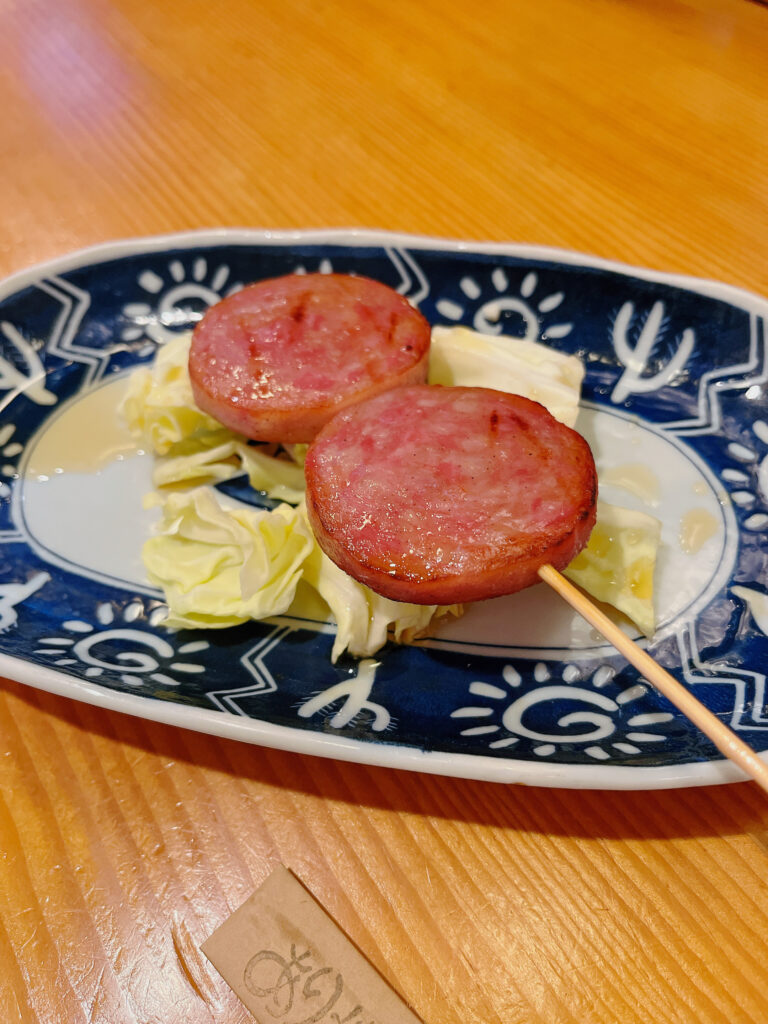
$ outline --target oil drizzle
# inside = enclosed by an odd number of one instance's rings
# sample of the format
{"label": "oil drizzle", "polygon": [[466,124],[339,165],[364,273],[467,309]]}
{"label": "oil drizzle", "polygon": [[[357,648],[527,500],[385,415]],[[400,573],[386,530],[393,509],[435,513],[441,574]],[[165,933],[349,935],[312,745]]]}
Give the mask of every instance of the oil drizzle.
{"label": "oil drizzle", "polygon": [[648,466],[642,463],[628,463],[612,467],[601,473],[601,482],[619,487],[638,498],[650,506],[658,505],[660,494],[660,486],[659,479]]}
{"label": "oil drizzle", "polygon": [[685,513],[681,520],[679,537],[681,549],[688,554],[696,554],[706,542],[717,532],[719,523],[708,511],[702,508],[694,508]]}
{"label": "oil drizzle", "polygon": [[24,473],[26,477],[43,481],[61,473],[93,473],[102,470],[115,461],[144,454],[139,442],[122,422],[117,410],[127,386],[127,378],[118,378],[96,388],[92,392],[79,395],[75,401],[64,407],[50,427],[39,438],[32,451]]}

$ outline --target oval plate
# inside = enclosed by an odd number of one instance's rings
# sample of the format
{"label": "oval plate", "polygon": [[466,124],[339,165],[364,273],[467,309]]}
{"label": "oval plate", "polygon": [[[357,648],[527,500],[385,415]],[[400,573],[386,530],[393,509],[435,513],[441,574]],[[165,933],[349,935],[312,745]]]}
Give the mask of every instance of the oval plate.
{"label": "oval plate", "polygon": [[649,652],[757,750],[768,751],[768,724],[763,667],[768,663],[768,596],[765,591],[768,513],[768,400],[766,396],[766,301],[730,286],[624,267],[592,258],[540,247],[456,242],[368,231],[265,232],[227,229],[109,243],[21,272],[3,283],[0,299],[0,672],[32,686],[166,723],[273,747],[364,763],[487,780],[575,788],[648,789],[735,781],[742,777],[697,731],[543,586],[477,606],[414,646],[388,646],[372,661],[330,660],[334,626],[326,621],[285,617],[223,631],[170,633],[161,626],[162,598],[143,578],[139,552],[152,520],[140,501],[150,486],[151,458],[129,451],[114,409],[130,368],[147,360],[176,332],[194,324],[206,307],[244,283],[293,271],[354,272],[380,279],[407,296],[432,321],[538,340],[583,358],[587,368],[579,426],[594,448],[605,499],[651,512],[663,522],[657,581],[659,627]]}

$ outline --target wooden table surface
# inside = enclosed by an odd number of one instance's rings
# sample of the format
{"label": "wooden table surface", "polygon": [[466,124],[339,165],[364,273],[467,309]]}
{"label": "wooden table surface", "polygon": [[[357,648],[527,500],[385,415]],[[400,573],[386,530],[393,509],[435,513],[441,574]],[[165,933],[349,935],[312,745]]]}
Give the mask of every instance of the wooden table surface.
{"label": "wooden table surface", "polygon": [[[451,0],[230,0],[30,0],[0,5],[0,140],[3,217],[0,270],[4,274],[98,241],[205,226],[376,227],[443,236],[552,244],[649,267],[715,278],[768,294],[768,7],[745,0],[490,0],[480,5]],[[585,792],[511,787],[369,768],[251,747],[104,711],[8,681],[0,684],[0,1013],[3,1022],[158,1024],[248,1021],[249,1015],[199,951],[199,944],[280,862],[293,869],[427,1024],[742,1024],[768,1022],[768,802],[753,783],[652,793]]]}

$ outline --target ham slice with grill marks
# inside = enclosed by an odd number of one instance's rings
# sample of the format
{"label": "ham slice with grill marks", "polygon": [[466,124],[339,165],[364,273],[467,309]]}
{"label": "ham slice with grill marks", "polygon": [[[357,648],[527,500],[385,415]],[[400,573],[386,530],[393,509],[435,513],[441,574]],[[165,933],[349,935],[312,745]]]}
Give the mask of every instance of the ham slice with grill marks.
{"label": "ham slice with grill marks", "polygon": [[367,278],[338,274],[307,274],[268,279],[249,286],[211,307],[194,329],[188,368],[196,405],[233,431],[256,440],[290,443],[309,442],[337,411],[390,388],[426,381],[431,330],[427,321],[405,298],[387,286]]}
{"label": "ham slice with grill marks", "polygon": [[414,386],[394,389],[339,413],[324,427],[310,447],[305,464],[308,515],[319,544],[329,557],[351,576],[390,599],[421,604],[448,604],[469,602],[515,592],[538,581],[537,570],[547,562],[562,570],[587,542],[595,520],[597,477],[590,447],[578,433],[554,419],[542,405],[522,397],[482,388]]}

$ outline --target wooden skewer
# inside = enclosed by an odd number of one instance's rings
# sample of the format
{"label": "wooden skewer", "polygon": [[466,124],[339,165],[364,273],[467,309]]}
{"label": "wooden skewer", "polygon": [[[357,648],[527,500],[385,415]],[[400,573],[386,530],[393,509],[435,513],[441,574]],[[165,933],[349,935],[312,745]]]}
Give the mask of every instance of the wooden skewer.
{"label": "wooden skewer", "polygon": [[736,764],[768,794],[768,766],[753,749],[737,737],[735,733],[700,702],[681,684],[631,639],[581,592],[551,565],[547,564],[539,569],[539,577],[550,586],[593,626],[650,682],[706,735],[724,755]]}

